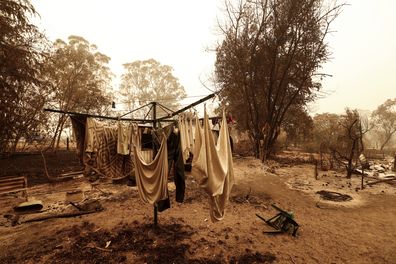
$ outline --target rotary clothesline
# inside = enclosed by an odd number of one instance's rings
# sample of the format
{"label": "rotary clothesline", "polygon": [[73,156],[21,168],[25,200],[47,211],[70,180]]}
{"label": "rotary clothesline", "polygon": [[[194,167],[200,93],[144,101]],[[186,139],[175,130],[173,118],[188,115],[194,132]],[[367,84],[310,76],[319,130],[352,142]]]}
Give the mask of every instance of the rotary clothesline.
{"label": "rotary clothesline", "polygon": [[[196,116],[195,139],[191,136],[192,129],[180,124],[186,121],[187,116],[181,116],[179,126],[179,138],[174,142],[186,145],[185,139],[191,138],[190,147],[193,153],[192,170],[192,175],[209,196],[210,215],[213,222],[223,219],[224,215],[224,209],[228,200],[231,189],[234,182],[232,156],[229,138],[227,122],[223,112],[223,116],[218,139],[216,144],[209,122],[208,116],[206,110],[202,127]],[[120,123],[118,126],[118,146],[123,146],[117,149],[122,152],[117,154],[125,154],[131,156],[131,149],[133,149],[133,153],[132,157],[139,194],[142,200],[156,206],[160,202],[169,198],[167,185],[169,170],[169,160],[168,149],[167,140],[169,140],[169,135],[167,135],[159,128],[159,136],[157,141],[161,143],[157,154],[151,162],[141,156],[141,139],[137,123],[132,123],[131,126],[123,127]],[[94,142],[90,143],[93,139],[98,138],[94,135],[88,135],[86,139],[87,145],[86,152],[95,152],[97,148],[95,146],[100,144]],[[185,185],[184,180],[184,172],[183,170],[182,181],[183,198]],[[176,192],[180,194],[179,189],[180,184],[176,184]],[[183,167],[185,159],[181,157],[181,167]],[[95,122],[87,118],[87,124]],[[179,156],[185,151],[179,151]],[[181,150],[180,145],[177,149]]]}
{"label": "rotary clothesline", "polygon": [[128,118],[122,117],[125,115],[119,116],[107,116],[76,112],[57,109],[44,108],[43,111],[53,112],[62,114],[75,115],[89,117],[104,119],[115,120],[128,121],[132,121],[144,123],[152,123],[154,128],[158,122],[176,122],[172,119],[167,119],[175,116],[189,109],[210,99],[216,96],[218,93],[212,93],[197,101],[192,103],[185,107],[174,112],[168,114],[157,119],[156,112],[156,106],[159,104],[156,102],[152,102],[130,112],[126,114],[128,114],[135,111],[147,106],[150,105],[152,106],[147,114],[151,111],[154,113],[152,119],[140,118]]}
{"label": "rotary clothesline", "polygon": [[[178,123],[179,127],[180,141],[184,162],[188,154],[193,153],[192,174],[200,184],[200,186],[209,195],[210,205],[210,215],[213,222],[220,220],[224,217],[224,208],[228,199],[234,180],[232,158],[228,129],[224,112],[223,114],[219,137],[216,145],[209,123],[209,118],[205,110],[202,128],[198,118],[196,116],[195,129],[195,139],[192,127],[193,116],[180,114],[185,111],[215,96],[217,94],[211,94],[179,110],[162,117],[156,119],[156,102],[151,102],[152,119],[137,119],[84,114],[74,112],[50,109],[44,109],[47,111],[68,114],[75,117],[96,118],[124,121],[130,121],[146,123],[152,122],[154,130],[157,126],[158,122],[176,122],[176,120],[168,120],[168,118],[179,115]],[[169,170],[168,165],[167,141],[165,135],[162,139],[160,147],[152,162],[148,162],[143,160],[139,151],[139,146],[136,137],[136,133],[129,138],[136,138],[130,141],[130,145],[124,144],[128,137],[129,132],[120,131],[121,127],[119,121],[118,137],[123,143],[117,143],[116,149],[126,156],[133,157],[138,188],[140,197],[144,201],[154,204],[154,225],[157,225],[157,203],[169,195],[166,187]],[[138,131],[137,124],[134,124],[131,132]],[[100,157],[104,155],[97,155]]]}

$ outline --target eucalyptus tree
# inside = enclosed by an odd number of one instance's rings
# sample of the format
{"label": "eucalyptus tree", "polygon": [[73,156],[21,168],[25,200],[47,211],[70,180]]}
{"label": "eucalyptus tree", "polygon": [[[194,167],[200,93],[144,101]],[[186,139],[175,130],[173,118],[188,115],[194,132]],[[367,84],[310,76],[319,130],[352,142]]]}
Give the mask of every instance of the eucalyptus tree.
{"label": "eucalyptus tree", "polygon": [[[71,111],[95,114],[102,114],[109,110],[111,106],[111,100],[112,90],[111,83],[113,76],[108,65],[111,58],[97,51],[97,46],[79,36],[69,36],[68,42],[58,39],[53,44],[53,49],[46,65],[46,73],[47,79],[52,88],[52,99],[50,103],[51,106],[66,111]],[[52,141],[50,145],[53,148],[58,147],[61,136],[67,117],[66,115],[60,114],[57,120]]]}
{"label": "eucalyptus tree", "polygon": [[241,0],[236,4],[232,4],[230,0],[226,2],[226,18],[220,28],[224,38],[217,48],[216,71],[216,80],[220,90],[221,100],[228,102],[229,109],[238,120],[239,129],[248,131],[254,144],[255,156],[259,156],[261,146],[263,155],[263,162],[273,151],[273,147],[280,132],[280,126],[291,106],[302,107],[315,98],[315,92],[321,88],[320,81],[323,76],[319,71],[322,65],[328,60],[330,55],[326,38],[330,31],[330,26],[341,10],[342,5],[332,2],[321,0]]}
{"label": "eucalyptus tree", "polygon": [[[125,72],[122,76],[120,91],[125,96],[127,105],[131,110],[135,108],[146,104],[152,101],[157,101],[171,110],[176,110],[180,105],[179,101],[187,96],[186,95],[184,88],[173,74],[173,68],[168,65],[163,65],[153,59],[141,61],[140,60],[129,63],[123,64]],[[161,110],[163,113],[167,111]]]}
{"label": "eucalyptus tree", "polygon": [[388,99],[375,110],[372,115],[373,121],[376,125],[375,124],[375,129],[381,141],[380,149],[383,150],[385,146],[389,143],[393,136],[396,132],[396,98],[394,99]]}
{"label": "eucalyptus tree", "polygon": [[48,87],[46,83],[42,78],[42,69],[46,58],[47,42],[45,37],[30,20],[38,14],[30,2],[26,0],[1,0],[0,3],[0,153],[4,152],[15,151],[18,142],[22,137],[31,138],[33,134],[38,133],[45,126],[47,115],[41,111],[48,98]]}

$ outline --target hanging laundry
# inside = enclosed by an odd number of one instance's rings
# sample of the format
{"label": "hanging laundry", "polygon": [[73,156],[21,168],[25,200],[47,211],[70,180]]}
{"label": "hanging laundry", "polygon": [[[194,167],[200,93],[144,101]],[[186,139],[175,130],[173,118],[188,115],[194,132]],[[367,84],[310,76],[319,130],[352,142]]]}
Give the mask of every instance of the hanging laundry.
{"label": "hanging laundry", "polygon": [[168,137],[167,141],[168,149],[168,163],[169,167],[173,162],[174,174],[174,181],[176,188],[176,201],[180,203],[184,202],[185,188],[185,175],[183,158],[180,143],[180,133],[176,133],[173,128],[172,131]]}
{"label": "hanging laundry", "polygon": [[[168,161],[168,173],[171,169],[173,163],[174,173],[174,181],[176,188],[176,201],[180,203],[184,202],[185,188],[185,175],[183,158],[181,149],[180,138],[180,134],[178,129],[175,129],[175,125],[171,124],[163,128],[156,130],[154,135],[156,146],[158,149],[163,136],[164,134],[167,139]],[[167,200],[159,201],[158,204],[158,209],[160,212],[170,208],[170,203],[169,198]]]}
{"label": "hanging laundry", "polygon": [[195,139],[194,155],[192,163],[192,174],[197,180],[200,185],[209,196],[210,214],[212,222],[218,221],[224,219],[224,210],[230,194],[234,181],[233,164],[230,144],[227,124],[224,111],[220,129],[219,138],[216,145],[209,123],[209,119],[205,110],[203,125],[202,129],[198,121],[196,126]]}
{"label": "hanging laundry", "polygon": [[131,151],[131,126],[127,126],[123,125],[121,121],[118,121],[117,148],[117,153],[123,155],[130,155]]}
{"label": "hanging laundry", "polygon": [[98,128],[97,129],[97,124],[95,120],[91,118],[87,118],[86,121],[86,126],[85,145],[85,151],[88,152],[93,152],[97,151],[97,148],[95,146],[95,132]]}
{"label": "hanging laundry", "polygon": [[194,117],[194,113],[192,112],[188,112],[187,115],[187,121],[186,119],[187,125],[187,132],[188,136],[189,148],[190,152],[192,152],[194,145],[194,135],[193,130],[192,121]]}
{"label": "hanging laundry", "polygon": [[185,161],[189,159],[190,155],[193,151],[194,145],[194,133],[192,123],[195,114],[193,112],[189,112],[184,114],[180,114],[179,117],[178,121],[181,140],[181,144],[183,157]]}
{"label": "hanging laundry", "polygon": [[84,145],[85,143],[86,118],[85,116],[75,115],[70,115],[71,122],[72,126],[73,135],[76,140],[76,144],[78,156],[80,161],[80,164],[83,164],[83,159],[85,151]]}
{"label": "hanging laundry", "polygon": [[201,149],[202,143],[203,132],[203,128],[198,117],[196,115],[195,120],[195,142],[193,150],[193,157],[196,157],[196,158],[193,158],[193,161],[198,159],[197,158]]}
{"label": "hanging laundry", "polygon": [[186,161],[189,157],[190,153],[189,155],[190,150],[189,149],[188,134],[186,125],[185,120],[185,116],[182,114],[180,114],[178,120],[178,126],[181,139],[181,143],[182,153],[184,161]]}
{"label": "hanging laundry", "polygon": [[117,133],[118,129],[117,126],[110,126],[106,125],[102,122],[97,121],[92,118],[88,118],[79,116],[77,117],[71,116],[74,132],[79,135],[77,144],[80,148],[80,158],[85,166],[85,174],[89,175],[92,171],[106,177],[113,178],[121,178],[132,174],[133,168],[132,158],[128,155],[121,155],[117,154]]}
{"label": "hanging laundry", "polygon": [[146,163],[143,159],[140,152],[140,147],[136,144],[138,136],[136,132],[138,128],[136,124],[134,124],[132,129],[134,146],[133,147],[134,152],[135,174],[137,186],[139,191],[139,195],[143,201],[152,204],[154,204],[161,200],[165,200],[168,196],[167,184],[168,174],[168,161],[167,159],[168,155],[167,148],[166,137],[163,137],[160,147],[157,154],[152,162]]}

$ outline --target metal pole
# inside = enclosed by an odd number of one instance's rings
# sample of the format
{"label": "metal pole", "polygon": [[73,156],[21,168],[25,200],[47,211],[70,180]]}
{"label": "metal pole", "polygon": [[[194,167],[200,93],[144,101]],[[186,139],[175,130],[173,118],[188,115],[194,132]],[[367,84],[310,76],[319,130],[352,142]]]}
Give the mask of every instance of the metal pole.
{"label": "metal pole", "polygon": [[157,204],[154,204],[154,227],[155,229],[158,225],[158,209]]}
{"label": "metal pole", "polygon": [[[152,110],[153,112],[152,116],[153,124],[153,129],[156,129],[157,124],[156,123],[156,110],[157,104],[156,102],[152,102]],[[154,227],[157,227],[158,225],[158,209],[157,204],[154,204]],[[153,151],[154,151],[154,142],[153,144]],[[153,154],[153,158],[155,157],[154,153]]]}
{"label": "metal pole", "polygon": [[167,115],[167,116],[160,117],[157,121],[162,121],[164,119],[172,117],[193,107],[210,99],[214,97],[217,93],[213,93],[185,107],[179,110]]}
{"label": "metal pole", "polygon": [[116,120],[129,121],[133,121],[147,123],[153,122],[155,120],[146,119],[128,118],[123,118],[106,116],[90,114],[85,113],[81,113],[69,111],[65,111],[56,109],[52,109],[44,108],[43,110],[48,112],[61,113],[65,114],[83,116],[97,118],[103,119]]}

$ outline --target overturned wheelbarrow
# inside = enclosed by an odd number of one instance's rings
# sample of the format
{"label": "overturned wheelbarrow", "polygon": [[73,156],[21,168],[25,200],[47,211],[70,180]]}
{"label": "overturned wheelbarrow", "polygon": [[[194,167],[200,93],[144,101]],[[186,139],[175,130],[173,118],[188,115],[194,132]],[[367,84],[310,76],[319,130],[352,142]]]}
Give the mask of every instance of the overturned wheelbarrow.
{"label": "overturned wheelbarrow", "polygon": [[260,215],[256,214],[256,216],[262,220],[267,224],[277,230],[275,231],[265,231],[264,233],[272,234],[285,233],[290,233],[294,236],[296,236],[297,231],[299,227],[298,223],[294,220],[294,216],[292,212],[288,212],[280,208],[273,204],[271,206],[276,209],[279,213],[277,214],[273,217],[267,220],[266,220],[262,217]]}

